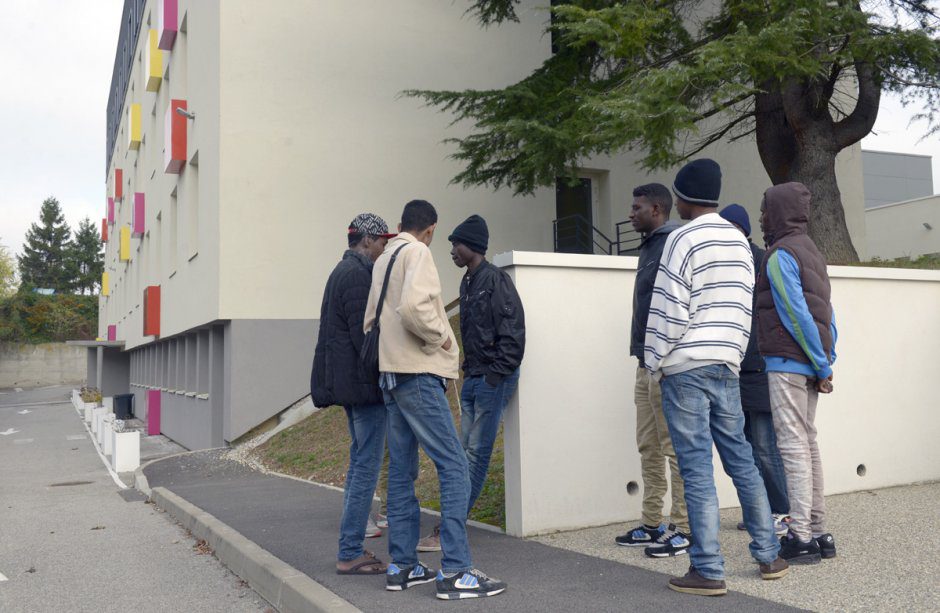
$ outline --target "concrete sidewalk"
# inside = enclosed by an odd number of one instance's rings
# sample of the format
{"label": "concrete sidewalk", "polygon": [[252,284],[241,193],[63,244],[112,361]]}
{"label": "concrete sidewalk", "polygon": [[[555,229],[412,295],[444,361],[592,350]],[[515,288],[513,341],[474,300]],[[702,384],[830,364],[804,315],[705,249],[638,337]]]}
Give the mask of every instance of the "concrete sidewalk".
{"label": "concrete sidewalk", "polygon": [[[352,577],[335,575],[335,559],[343,493],[306,482],[259,472],[226,458],[226,450],[211,450],[163,459],[143,469],[151,488],[164,488],[206,512],[362,611],[438,611],[447,605],[434,598],[434,585],[421,586],[399,593],[384,591],[384,577]],[[729,595],[716,600],[679,594],[666,588],[670,575],[551,546],[532,540],[518,539],[486,530],[470,528],[470,537],[475,564],[487,573],[507,581],[510,589],[500,597],[461,602],[460,609],[503,611],[616,611],[626,610],[715,611],[731,609],[754,611],[794,610],[775,602],[746,595],[736,590],[744,583],[762,583],[755,566],[750,576],[735,576]],[[386,537],[367,541],[367,547],[388,561]],[[421,554],[421,559],[437,569],[440,554]],[[426,514],[422,530],[430,530],[437,518]],[[277,581],[271,572],[264,581]],[[263,595],[267,590],[256,586]]]}

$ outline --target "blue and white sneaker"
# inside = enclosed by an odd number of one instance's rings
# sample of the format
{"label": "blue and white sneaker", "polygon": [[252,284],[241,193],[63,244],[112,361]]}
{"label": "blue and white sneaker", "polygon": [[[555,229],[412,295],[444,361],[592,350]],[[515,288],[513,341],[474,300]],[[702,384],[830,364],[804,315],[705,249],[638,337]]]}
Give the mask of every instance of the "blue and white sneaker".
{"label": "blue and white sneaker", "polygon": [[655,528],[650,528],[643,523],[626,534],[615,538],[616,544],[620,546],[634,547],[641,546],[648,546],[652,544],[666,531],[667,525],[664,522]]}
{"label": "blue and white sneaker", "polygon": [[387,568],[386,577],[386,590],[391,591],[401,591],[415,585],[429,583],[435,580],[435,575],[434,570],[419,562],[412,566],[400,566],[394,563],[390,563]]}
{"label": "blue and white sneaker", "polygon": [[494,596],[504,592],[507,587],[506,583],[489,577],[481,571],[474,569],[469,571],[459,572],[447,578],[440,570],[436,577],[437,598],[446,600],[485,597]]}
{"label": "blue and white sneaker", "polygon": [[677,530],[675,524],[670,524],[664,533],[653,543],[644,550],[645,555],[649,557],[658,558],[672,557],[687,554],[691,544],[691,537],[683,532]]}

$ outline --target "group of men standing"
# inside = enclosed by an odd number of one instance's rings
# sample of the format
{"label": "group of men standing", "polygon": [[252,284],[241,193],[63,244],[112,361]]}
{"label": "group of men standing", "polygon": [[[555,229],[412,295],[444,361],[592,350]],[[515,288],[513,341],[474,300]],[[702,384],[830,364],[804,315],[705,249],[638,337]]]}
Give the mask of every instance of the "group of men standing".
{"label": "group of men standing", "polygon": [[[636,279],[630,353],[640,361],[636,376],[637,440],[644,483],[642,523],[615,541],[622,546],[642,546],[650,558],[690,554],[690,572],[669,582],[675,591],[704,595],[720,595],[727,592],[718,536],[720,518],[712,462],[713,443],[736,489],[745,520],[738,526],[752,537],[750,549],[764,579],[777,579],[786,575],[790,563],[813,563],[836,556],[834,537],[825,531],[823,476],[814,423],[818,393],[830,393],[836,334],[825,260],[807,234],[811,194],[800,182],[777,185],[764,192],[760,222],[768,248],[766,253],[750,241],[750,223],[744,207],[731,204],[718,213],[722,171],[715,161],[700,158],[681,168],[671,189],[656,183],[635,188],[631,220],[643,237]],[[672,492],[671,523],[664,522],[663,503],[667,487],[665,465],[670,468]],[[669,221],[674,196],[679,216],[689,222],[682,226]]]}
{"label": "group of men standing", "polygon": [[[644,484],[642,523],[615,541],[622,546],[642,546],[650,558],[690,554],[690,572],[669,582],[676,591],[717,596],[727,592],[719,540],[719,512],[712,460],[713,443],[737,491],[752,552],[764,580],[784,577],[791,563],[814,563],[836,556],[833,536],[825,531],[823,477],[814,424],[818,394],[830,392],[836,335],[825,260],[807,234],[811,194],[800,182],[777,185],[764,192],[760,222],[768,252],[750,242],[750,221],[743,207],[731,204],[718,213],[722,171],[715,161],[700,158],[679,170],[671,189],[656,183],[636,187],[630,220],[643,237],[635,285],[630,351],[639,361],[635,380],[636,433]],[[397,235],[376,214],[361,214],[348,226],[348,249],[326,283],[311,384],[316,406],[343,405],[352,437],[336,568],[339,574],[386,574],[386,589],[396,591],[436,580],[438,599],[496,596],[507,586],[472,566],[466,526],[467,517],[482,489],[503,411],[516,388],[525,344],[524,311],[509,275],[486,261],[489,233],[484,219],[473,214],[449,235],[453,263],[467,270],[460,285],[460,323],[464,352],[459,434],[445,394],[448,382],[458,378],[459,349],[445,310],[438,273],[429,248],[439,221],[433,205],[418,199],[405,205]],[[420,510],[415,493],[419,445],[437,467],[442,518],[429,539],[442,551],[441,569],[437,573],[419,560]],[[362,547],[387,439],[389,461],[387,501],[390,564]],[[378,333],[378,374],[361,358],[367,335]],[[667,464],[671,475],[671,524],[663,519]],[[670,221],[674,197],[683,225]]]}
{"label": "group of men standing", "polygon": [[[479,571],[472,563],[466,525],[467,517],[483,487],[503,411],[517,385],[525,343],[524,310],[509,276],[485,260],[489,237],[487,225],[479,215],[472,215],[450,234],[452,260],[466,270],[460,287],[460,325],[464,351],[460,428],[458,432],[445,394],[448,382],[458,378],[459,350],[443,304],[439,277],[430,249],[438,221],[436,210],[428,201],[414,200],[405,205],[397,234],[390,233],[384,220],[367,212],[356,217],[348,228],[348,249],[330,276],[325,289],[310,389],[316,406],[343,405],[347,414],[351,441],[336,569],[339,574],[386,574],[386,590],[397,591],[436,581],[437,597],[446,600],[492,596],[505,592],[506,584]],[[419,548],[420,510],[413,483],[417,477],[419,445],[436,467],[440,488],[441,521],[427,541],[433,541],[432,547]],[[387,509],[390,563],[386,564],[362,546],[386,443],[389,457]],[[378,333],[378,374],[362,358],[368,333]],[[441,568],[437,573],[418,559],[417,551],[439,547],[442,552]]]}

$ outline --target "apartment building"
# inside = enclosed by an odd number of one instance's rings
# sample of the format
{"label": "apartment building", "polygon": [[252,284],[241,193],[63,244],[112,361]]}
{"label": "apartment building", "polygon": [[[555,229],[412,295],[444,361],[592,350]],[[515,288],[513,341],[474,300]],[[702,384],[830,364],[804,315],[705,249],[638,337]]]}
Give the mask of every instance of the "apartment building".
{"label": "apartment building", "polygon": [[[450,89],[498,87],[520,79],[551,54],[542,0],[524,1],[519,23],[483,30],[465,11],[465,3],[434,0],[400,0],[395,2],[200,0],[126,0],[107,112],[107,208],[102,224],[107,236],[98,334],[129,362],[128,389],[136,395],[136,413],[142,417],[159,404],[161,431],[190,449],[218,446],[235,440],[307,393],[323,285],[345,248],[347,223],[360,211],[376,212],[394,226],[405,201],[423,197],[438,206],[441,230],[433,247],[448,302],[458,296],[460,272],[449,264],[447,232],[471,213],[481,213],[490,223],[490,253],[513,250],[621,253],[635,246],[626,222],[635,185],[653,180],[671,183],[672,172],[644,175],[629,154],[585,161],[579,185],[562,184],[519,198],[507,190],[467,189],[449,184],[460,169],[443,140],[466,129],[399,93],[408,88]],[[768,181],[752,142],[720,143],[706,153],[723,164],[725,202],[740,202],[755,216]],[[862,250],[865,236],[860,152],[856,147],[840,155],[839,166],[850,231]]]}

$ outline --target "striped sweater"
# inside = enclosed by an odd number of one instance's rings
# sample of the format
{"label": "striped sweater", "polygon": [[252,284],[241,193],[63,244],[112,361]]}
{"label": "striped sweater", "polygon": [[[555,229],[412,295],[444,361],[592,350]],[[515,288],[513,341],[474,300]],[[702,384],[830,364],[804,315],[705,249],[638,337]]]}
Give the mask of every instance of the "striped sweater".
{"label": "striped sweater", "polygon": [[754,276],[752,253],[744,235],[731,224],[713,212],[699,217],[668,235],[655,283],[646,331],[644,352],[646,368],[657,378],[712,364],[724,364],[737,374],[744,355],[750,333]]}

